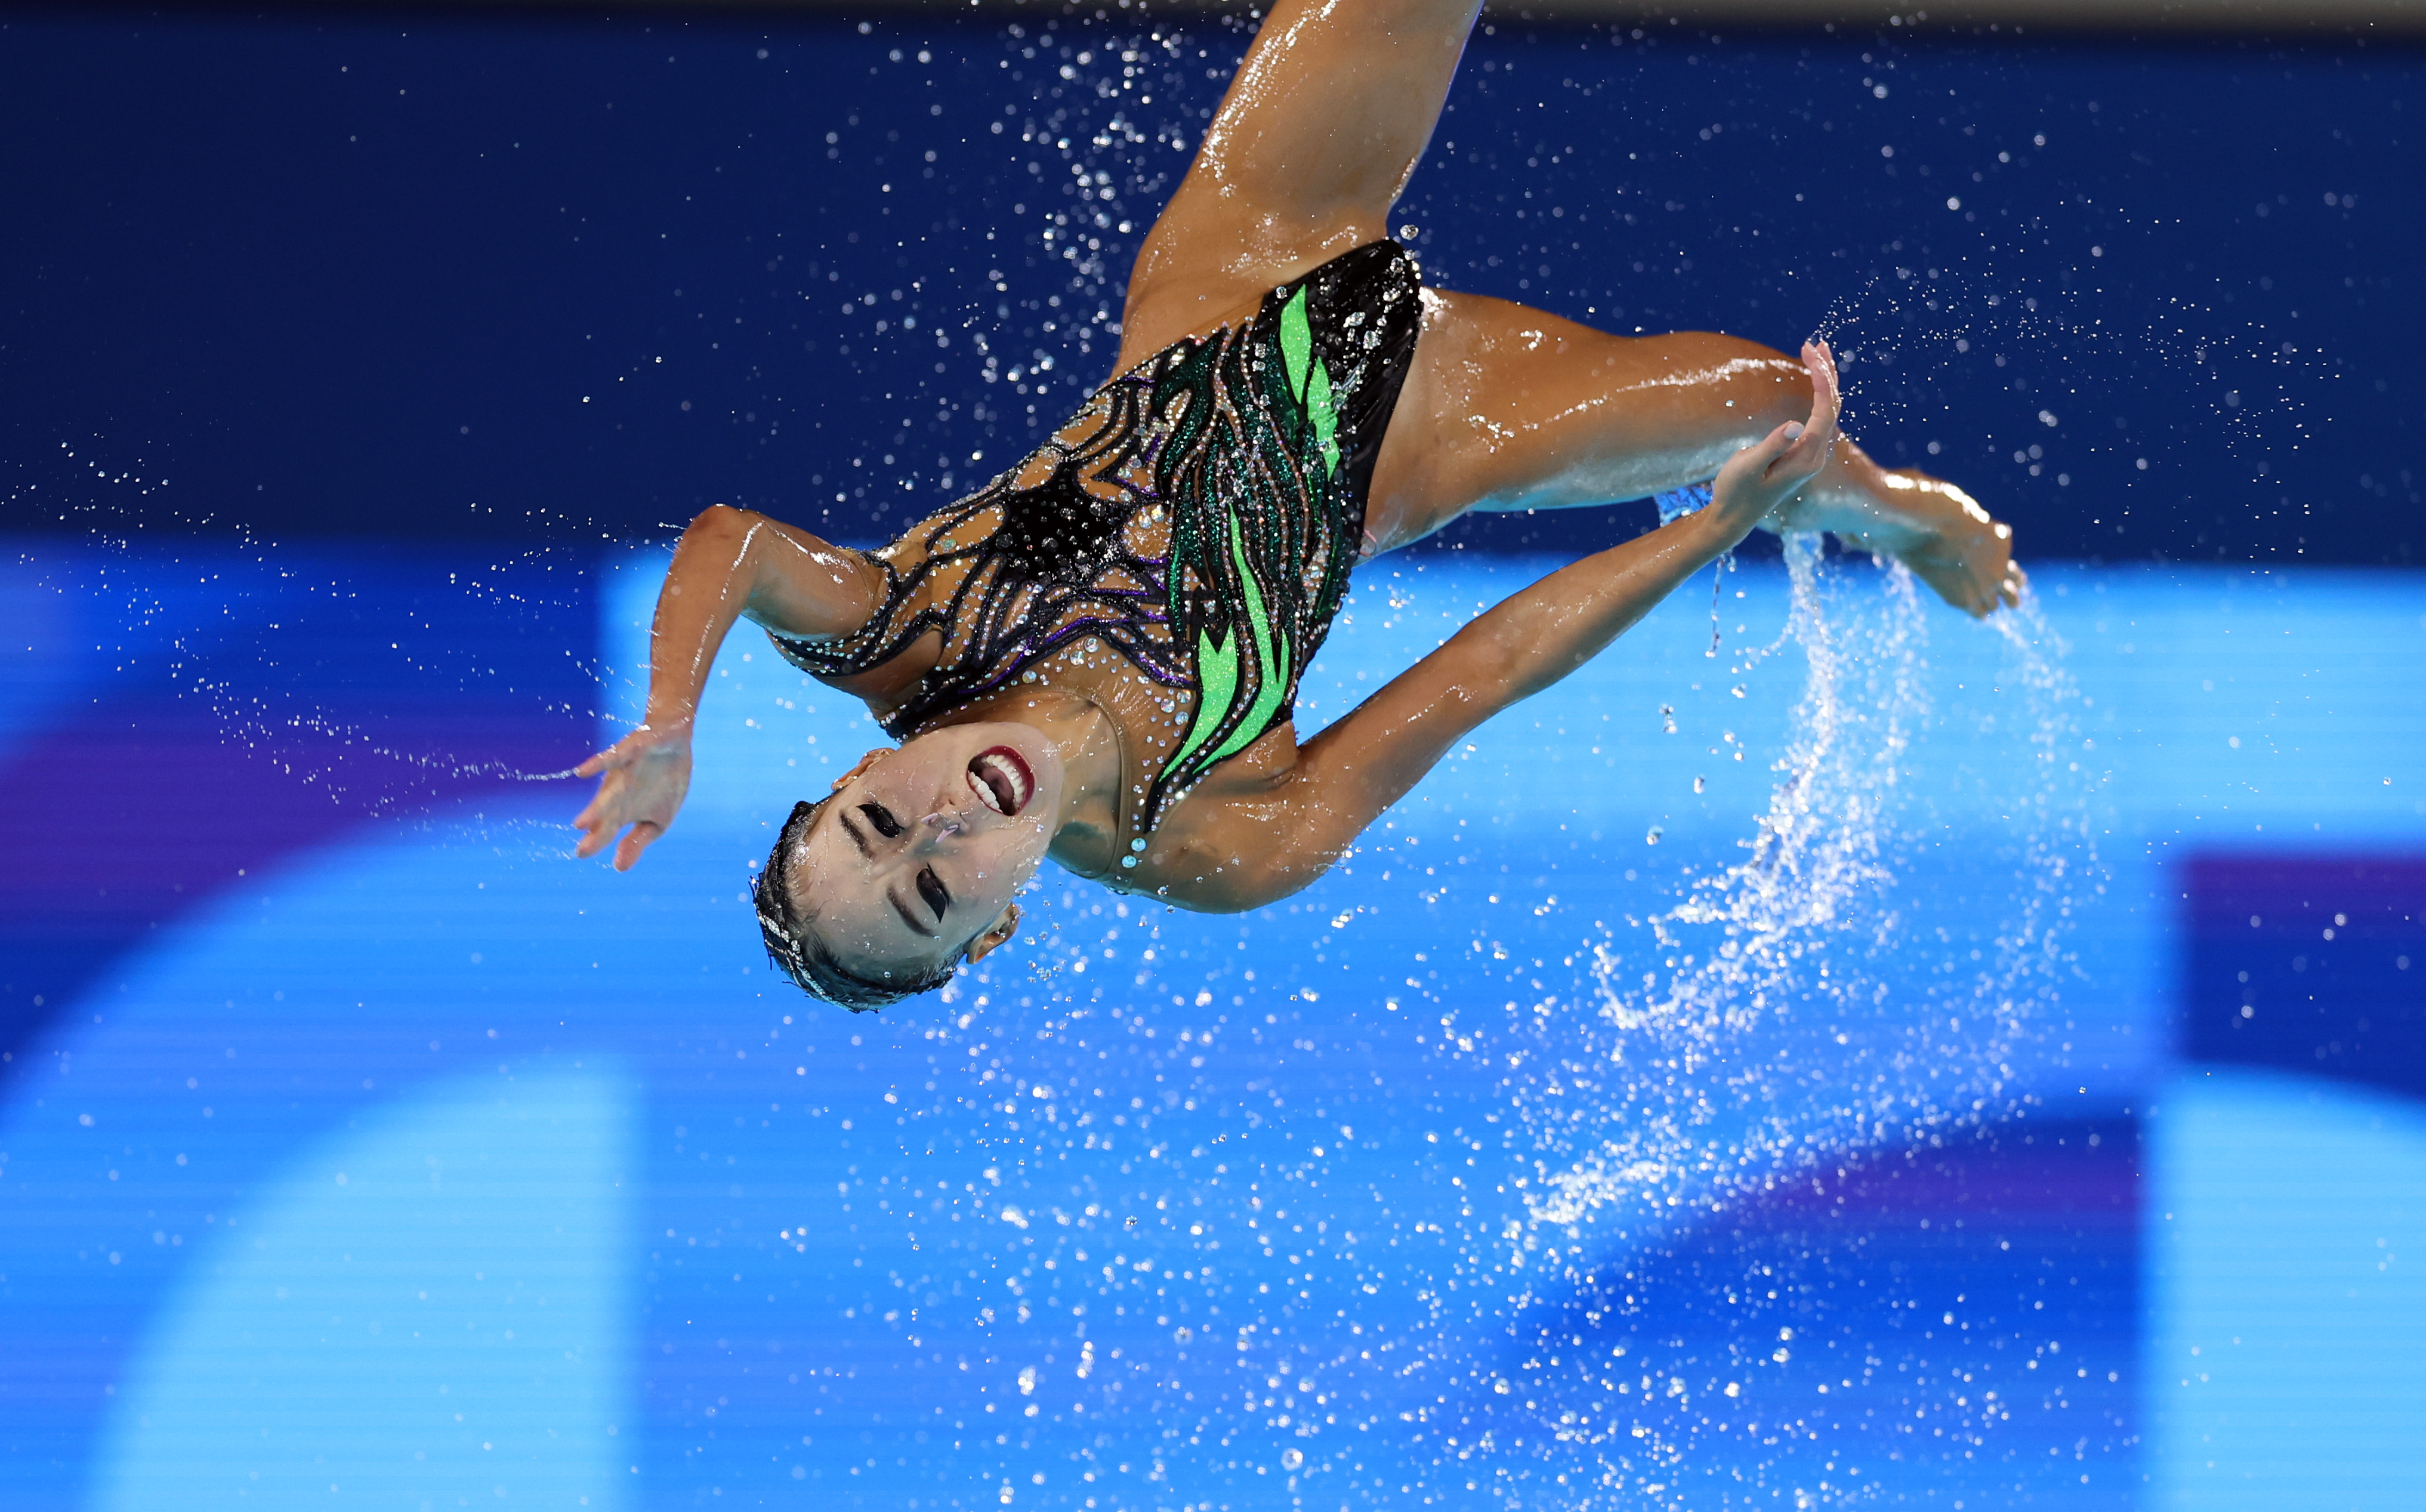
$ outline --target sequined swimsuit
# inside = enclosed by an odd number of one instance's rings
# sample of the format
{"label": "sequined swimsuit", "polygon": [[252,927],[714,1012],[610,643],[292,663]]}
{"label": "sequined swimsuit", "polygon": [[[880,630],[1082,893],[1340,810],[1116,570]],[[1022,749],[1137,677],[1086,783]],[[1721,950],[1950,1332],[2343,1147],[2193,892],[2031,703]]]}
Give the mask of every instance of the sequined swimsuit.
{"label": "sequined swimsuit", "polygon": [[1040,661],[1108,645],[1157,690],[1141,730],[1123,731],[1122,843],[1137,851],[1177,795],[1291,716],[1300,676],[1326,636],[1361,545],[1366,498],[1389,416],[1412,358],[1419,321],[1417,271],[1404,249],[1384,240],[1354,250],[1270,292],[1247,324],[1182,339],[1098,389],[1073,421],[1018,465],[870,555],[887,577],[882,605],[856,633],[825,642],[772,637],[784,656],[825,678],[864,675],[939,633],[938,659],[882,724],[900,740],[1037,674]]}

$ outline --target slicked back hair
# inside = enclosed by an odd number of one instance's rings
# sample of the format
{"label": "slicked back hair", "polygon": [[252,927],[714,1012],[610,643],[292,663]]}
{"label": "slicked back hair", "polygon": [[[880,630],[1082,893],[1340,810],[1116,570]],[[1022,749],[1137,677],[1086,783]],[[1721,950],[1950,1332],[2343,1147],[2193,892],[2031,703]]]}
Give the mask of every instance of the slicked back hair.
{"label": "slicked back hair", "polygon": [[882,971],[871,976],[847,967],[812,929],[817,910],[801,911],[791,897],[786,861],[833,799],[799,803],[781,829],[768,861],[752,885],[757,918],[770,963],[810,996],[858,1012],[870,1012],[942,987],[951,981],[966,952],[965,946],[939,965],[918,975]]}

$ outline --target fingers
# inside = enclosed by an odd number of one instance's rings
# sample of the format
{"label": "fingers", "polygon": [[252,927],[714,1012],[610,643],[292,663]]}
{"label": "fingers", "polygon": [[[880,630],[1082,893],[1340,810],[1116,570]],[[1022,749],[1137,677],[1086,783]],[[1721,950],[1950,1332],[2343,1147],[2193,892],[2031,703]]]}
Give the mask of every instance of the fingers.
{"label": "fingers", "polygon": [[618,871],[629,870],[646,847],[665,833],[665,825],[644,821],[634,823],[618,845],[615,838],[621,824],[615,822],[579,823],[584,832],[575,848],[575,858],[587,859],[603,853],[611,845],[617,846],[612,864]]}
{"label": "fingers", "polygon": [[[662,739],[647,744],[631,738],[587,759],[576,771],[580,775],[600,777],[598,789],[572,823],[581,833],[574,854],[586,860],[614,848],[613,864],[618,870],[629,870],[648,845],[663,835],[680,805],[687,784],[688,748]],[[641,820],[640,813],[658,817]]]}
{"label": "fingers", "polygon": [[614,865],[617,871],[628,871],[637,863],[645,848],[664,833],[664,826],[655,822],[643,821],[634,824],[617,848]]}
{"label": "fingers", "polygon": [[1814,391],[1814,406],[1811,430],[1824,430],[1833,434],[1839,415],[1841,398],[1838,377],[1831,350],[1823,340],[1804,343],[1802,355],[1806,370],[1812,380]]}
{"label": "fingers", "polygon": [[605,826],[605,794],[602,790],[575,816],[572,822],[576,829],[586,832]]}
{"label": "fingers", "polygon": [[583,834],[574,851],[577,858],[586,858],[597,854],[607,847],[623,823],[618,783],[610,776],[583,809],[574,819],[573,825]]}
{"label": "fingers", "polygon": [[1787,463],[1815,473],[1825,463],[1836,437],[1840,399],[1833,357],[1824,342],[1806,342],[1801,354],[1813,387],[1813,408],[1809,420],[1799,428],[1798,440]]}
{"label": "fingers", "polygon": [[1755,480],[1765,483],[1774,483],[1780,461],[1787,455],[1801,429],[1796,422],[1787,422],[1737,452],[1722,467],[1713,484],[1714,492],[1731,496]]}
{"label": "fingers", "polygon": [[1739,453],[1750,463],[1756,463],[1757,472],[1767,476],[1776,470],[1777,464],[1793,451],[1805,429],[1801,422],[1789,421],[1779,426]]}

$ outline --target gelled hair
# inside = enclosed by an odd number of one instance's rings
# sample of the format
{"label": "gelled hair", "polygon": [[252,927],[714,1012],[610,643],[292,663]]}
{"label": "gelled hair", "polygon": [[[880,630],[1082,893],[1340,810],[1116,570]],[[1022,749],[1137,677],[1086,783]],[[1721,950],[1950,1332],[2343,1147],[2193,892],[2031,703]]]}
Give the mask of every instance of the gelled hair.
{"label": "gelled hair", "polygon": [[784,862],[832,799],[798,804],[781,829],[766,865],[752,882],[752,889],[763,942],[771,964],[809,996],[859,1013],[872,1011],[944,986],[952,980],[965,953],[966,946],[937,966],[915,975],[881,971],[871,975],[848,967],[814,931],[816,909],[801,910],[792,899]]}

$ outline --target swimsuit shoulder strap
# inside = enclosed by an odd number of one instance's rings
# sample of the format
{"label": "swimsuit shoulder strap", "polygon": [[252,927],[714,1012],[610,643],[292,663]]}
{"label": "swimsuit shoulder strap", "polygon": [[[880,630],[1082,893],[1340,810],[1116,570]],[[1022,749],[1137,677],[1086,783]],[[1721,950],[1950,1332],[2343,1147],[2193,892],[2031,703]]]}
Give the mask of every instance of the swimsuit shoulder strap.
{"label": "swimsuit shoulder strap", "polygon": [[1131,756],[1126,726],[1121,713],[1091,689],[1082,687],[1072,690],[1103,715],[1112,732],[1116,755],[1114,849],[1119,858],[1103,873],[1085,874],[1088,879],[1117,886],[1119,873],[1137,865],[1138,853],[1142,847],[1134,834],[1141,785],[1137,779],[1137,765]]}

